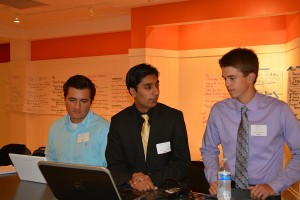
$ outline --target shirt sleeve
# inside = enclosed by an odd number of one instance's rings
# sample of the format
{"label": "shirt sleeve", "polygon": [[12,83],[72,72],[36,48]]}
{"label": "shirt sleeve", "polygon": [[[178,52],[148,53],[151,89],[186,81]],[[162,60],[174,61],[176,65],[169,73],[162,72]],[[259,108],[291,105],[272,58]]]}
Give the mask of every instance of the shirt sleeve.
{"label": "shirt sleeve", "polygon": [[215,112],[216,113],[214,108],[212,108],[209,116],[205,132],[202,141],[202,146],[200,150],[205,167],[204,171],[207,179],[210,184],[216,181],[217,181],[217,173],[219,166],[219,157],[220,151],[218,147],[219,143],[220,145],[220,140],[218,131],[214,123]]}
{"label": "shirt sleeve", "polygon": [[101,141],[99,146],[100,150],[101,159],[100,162],[100,166],[108,167],[107,166],[107,162],[105,157],[105,153],[107,145],[107,137],[109,129],[109,125],[103,124],[103,128],[102,128],[101,132],[100,136],[101,135],[100,141]]}
{"label": "shirt sleeve", "polygon": [[281,119],[282,124],[281,125],[283,134],[283,138],[289,149],[292,155],[292,157],[286,166],[276,178],[269,183],[269,184],[277,194],[279,194],[283,191],[287,189],[293,184],[299,180],[300,180],[300,127],[299,123],[291,109],[289,108],[287,104],[286,103],[283,107]]}
{"label": "shirt sleeve", "polygon": [[55,155],[55,148],[53,142],[53,127],[51,127],[49,132],[48,139],[48,143],[46,147],[45,154],[46,159],[50,161],[55,161],[53,162],[57,161],[57,159]]}

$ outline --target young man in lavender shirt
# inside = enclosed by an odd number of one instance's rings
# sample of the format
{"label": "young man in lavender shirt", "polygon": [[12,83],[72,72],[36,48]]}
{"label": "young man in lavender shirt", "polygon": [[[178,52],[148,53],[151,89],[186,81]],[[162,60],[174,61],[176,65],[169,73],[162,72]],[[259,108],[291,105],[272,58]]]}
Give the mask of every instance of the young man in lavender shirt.
{"label": "young man in lavender shirt", "polygon": [[[203,139],[202,147],[200,149],[205,167],[205,173],[210,185],[210,193],[216,194],[218,185],[217,178],[218,164],[220,151],[217,146],[221,144],[223,151],[223,156],[228,158],[232,179],[234,183],[236,180],[236,148],[238,131],[241,118],[241,109],[244,105],[248,108],[246,112],[248,120],[248,173],[244,174],[248,180],[248,184],[244,189],[250,190],[251,199],[281,199],[280,194],[300,179],[300,126],[294,114],[286,103],[275,98],[261,94],[257,92],[254,85],[258,75],[259,64],[257,56],[252,50],[244,48],[238,48],[232,50],[223,56],[219,61],[226,87],[231,97],[217,103],[212,107]],[[292,158],[283,169],[283,150],[284,144],[287,144],[292,154]]]}

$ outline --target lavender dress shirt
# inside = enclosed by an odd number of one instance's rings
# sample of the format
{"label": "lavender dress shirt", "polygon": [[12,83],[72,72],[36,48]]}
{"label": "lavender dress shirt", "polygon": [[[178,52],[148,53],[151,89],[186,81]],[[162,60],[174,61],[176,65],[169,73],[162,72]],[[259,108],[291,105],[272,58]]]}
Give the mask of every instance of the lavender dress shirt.
{"label": "lavender dress shirt", "polygon": [[[249,153],[248,164],[249,184],[269,184],[278,195],[288,188],[294,183],[300,180],[300,125],[294,114],[286,103],[275,98],[256,93],[253,99],[246,105],[248,109],[247,113],[249,124]],[[228,158],[233,181],[235,177],[236,144],[237,138],[238,128],[241,118],[241,108],[243,105],[235,99],[226,99],[217,103],[212,107],[203,138],[202,145],[200,149],[205,167],[205,173],[208,180],[211,183],[217,180],[218,162],[218,157],[220,152],[217,146],[221,144],[223,151],[223,156]],[[284,144],[286,143],[292,154],[292,158],[287,165],[283,167]]]}

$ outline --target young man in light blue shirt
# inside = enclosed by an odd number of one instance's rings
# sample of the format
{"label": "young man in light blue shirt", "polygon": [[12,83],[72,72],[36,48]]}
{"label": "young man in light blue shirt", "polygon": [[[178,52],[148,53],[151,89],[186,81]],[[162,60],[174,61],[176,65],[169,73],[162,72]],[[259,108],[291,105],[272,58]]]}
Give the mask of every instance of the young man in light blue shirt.
{"label": "young man in light blue shirt", "polygon": [[[300,125],[294,114],[286,103],[275,98],[258,93],[254,86],[257,78],[259,66],[258,58],[252,50],[243,48],[236,48],[224,55],[219,61],[226,87],[231,97],[231,98],[218,102],[212,107],[203,139],[201,150],[203,161],[205,165],[205,173],[210,185],[210,193],[216,194],[218,182],[217,183],[218,160],[219,152],[218,145],[222,145],[223,153],[224,157],[228,158],[231,173],[233,180],[237,183],[237,167],[237,142],[239,125],[241,121],[241,107],[247,106],[246,114],[248,119],[248,141],[246,146],[248,161],[247,168],[248,172],[242,174],[247,178],[248,184],[244,187],[237,186],[243,189],[248,189],[253,199],[279,200],[281,192],[285,190],[300,179]],[[292,154],[292,158],[283,169],[283,150],[284,144],[287,144]]]}
{"label": "young man in light blue shirt", "polygon": [[81,164],[100,166],[108,166],[105,157],[105,151],[107,143],[107,136],[109,128],[109,122],[92,111],[91,106],[96,93],[96,88],[92,81],[88,78],[82,75],[76,75],[69,78],[63,86],[65,104],[68,114],[59,119],[51,126],[49,134],[48,144],[45,152],[47,160],[58,162]]}

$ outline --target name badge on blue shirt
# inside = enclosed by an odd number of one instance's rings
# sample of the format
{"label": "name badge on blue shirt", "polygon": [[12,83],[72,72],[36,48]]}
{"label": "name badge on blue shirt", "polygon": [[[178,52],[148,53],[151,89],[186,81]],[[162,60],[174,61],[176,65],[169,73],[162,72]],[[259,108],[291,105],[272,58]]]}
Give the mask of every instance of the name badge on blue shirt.
{"label": "name badge on blue shirt", "polygon": [[267,136],[267,125],[251,125],[251,136]]}
{"label": "name badge on blue shirt", "polygon": [[77,141],[77,143],[85,142],[89,141],[89,132],[85,132],[85,133],[78,134]]}

